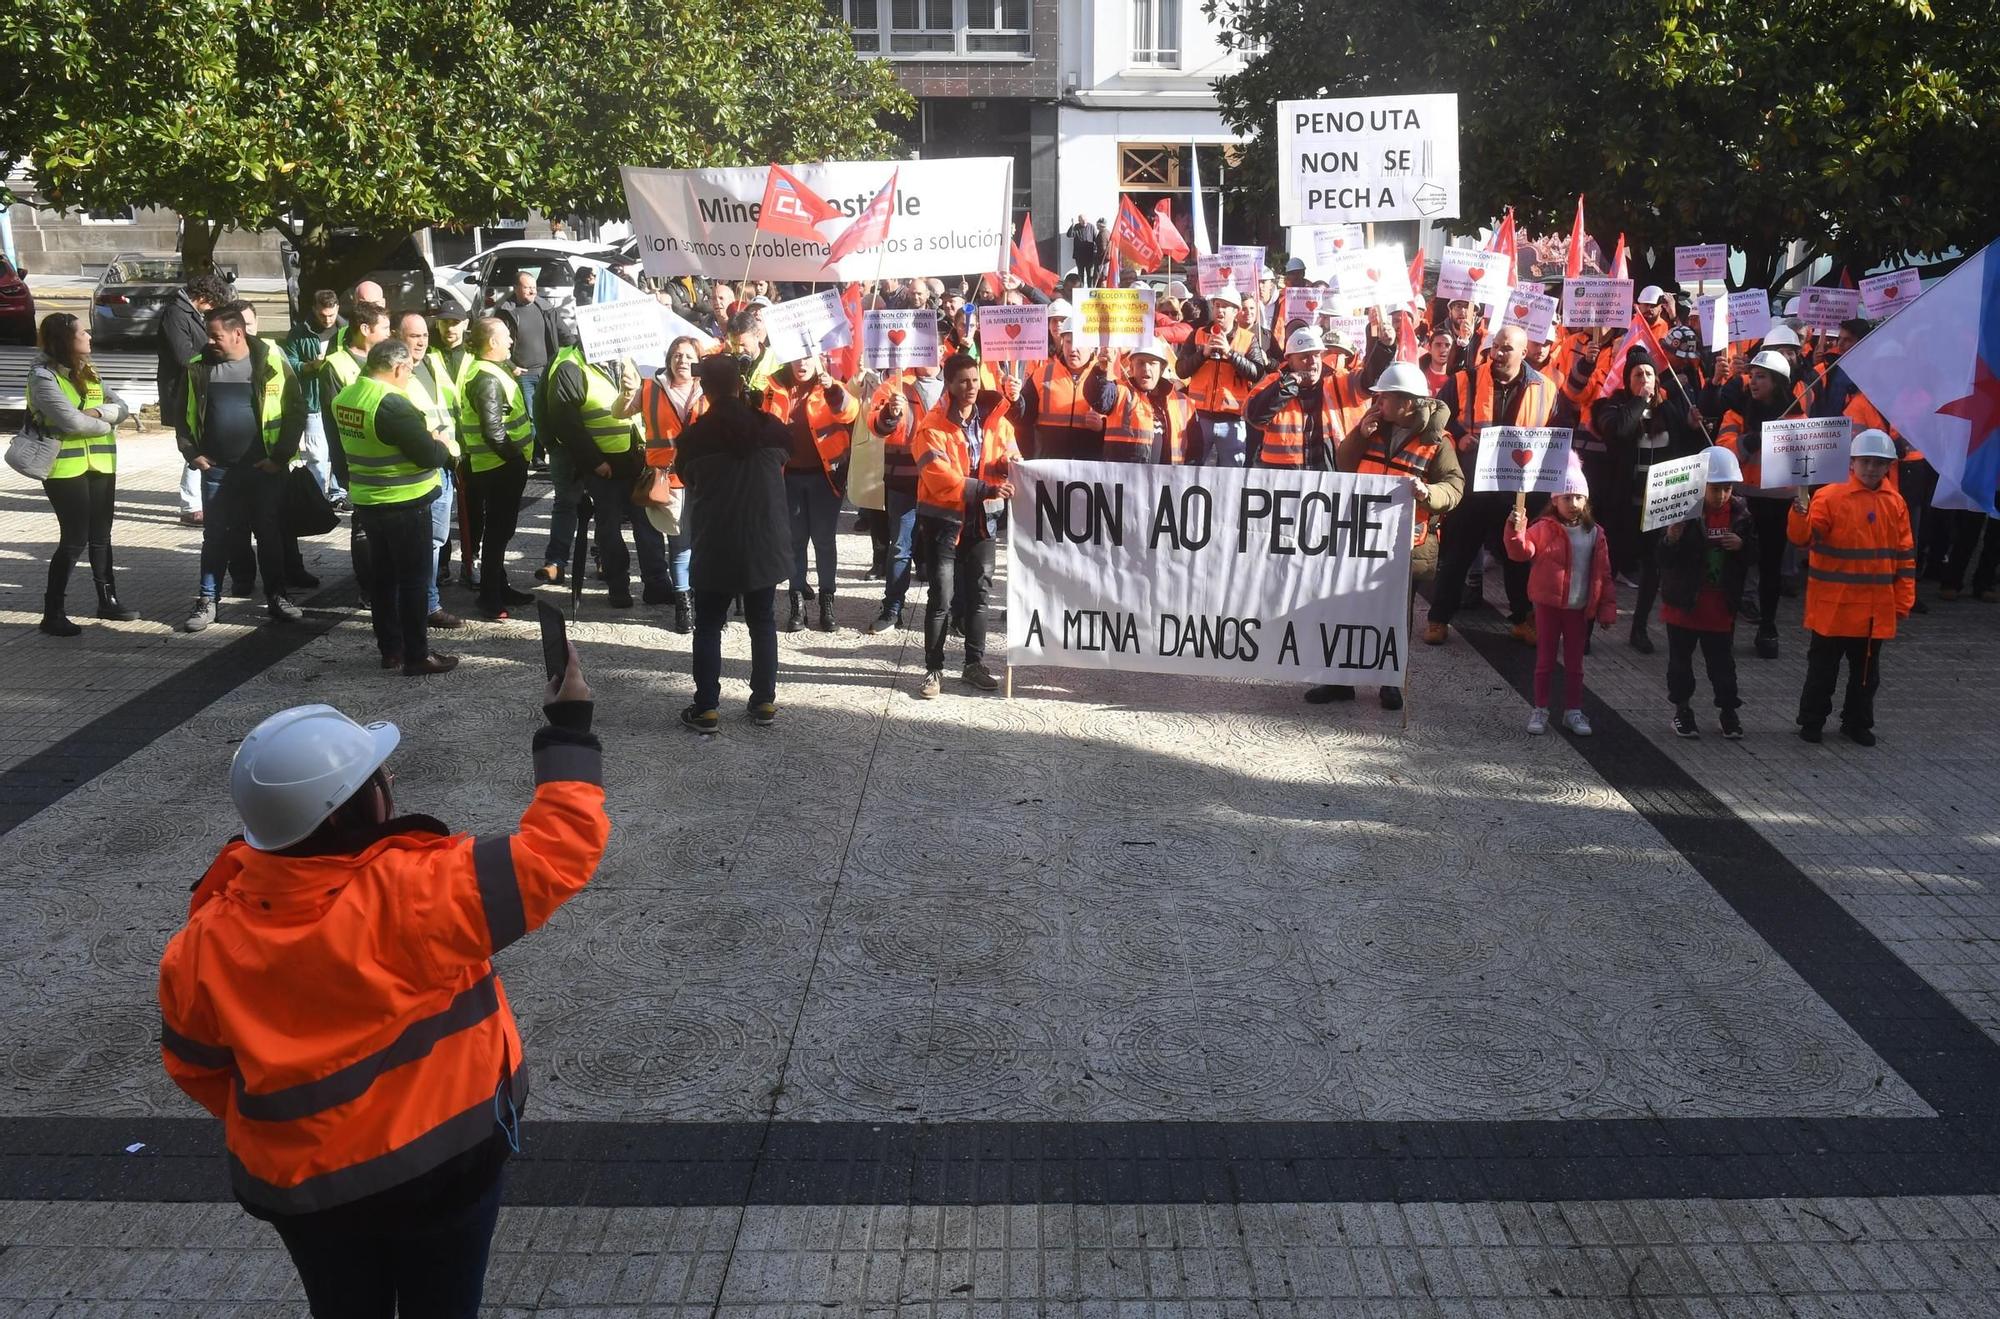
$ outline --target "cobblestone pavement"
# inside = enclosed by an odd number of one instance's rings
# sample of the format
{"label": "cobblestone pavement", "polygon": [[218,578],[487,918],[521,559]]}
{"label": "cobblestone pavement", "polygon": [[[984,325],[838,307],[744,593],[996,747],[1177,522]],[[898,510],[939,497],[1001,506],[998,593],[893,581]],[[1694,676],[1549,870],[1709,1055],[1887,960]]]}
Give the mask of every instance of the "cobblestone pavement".
{"label": "cobblestone pavement", "polygon": [[[1681,742],[1666,730],[1662,662],[1601,633],[1587,667],[1597,739],[1525,736],[1526,652],[1476,614],[1448,646],[1416,655],[1408,728],[1369,701],[1326,711],[1277,686],[1022,669],[1012,703],[960,689],[922,704],[917,633],[861,634],[874,609],[850,535],[836,632],[784,638],[780,725],[696,741],[673,723],[687,692],[685,639],[587,595],[576,635],[598,696],[615,832],[597,881],[501,963],[538,1079],[491,1277],[493,1313],[1083,1315],[1969,1315],[1995,1312],[1997,1019],[1992,651],[2000,609],[1940,603],[1888,649],[1876,750],[1789,736],[1804,645],[1766,663],[1743,653],[1748,739]],[[507,828],[526,799],[537,659],[532,628],[480,626],[438,641],[468,658],[450,678],[411,683],[379,673],[335,536],[306,549],[327,584],[306,628],[265,628],[249,601],[198,638],[168,631],[189,598],[196,533],[176,522],[170,444],[126,444],[119,530],[124,594],[147,618],[59,644],[33,631],[52,520],[34,488],[0,474],[0,652],[14,661],[5,700],[0,1013],[0,1314],[299,1314],[275,1238],[222,1199],[213,1130],[159,1073],[151,974],[192,879],[230,828],[222,772],[243,729],[307,698],[402,724],[401,802],[472,831]],[[739,629],[728,637],[725,712],[742,699],[746,655]],[[539,560],[546,500],[515,543]]]}

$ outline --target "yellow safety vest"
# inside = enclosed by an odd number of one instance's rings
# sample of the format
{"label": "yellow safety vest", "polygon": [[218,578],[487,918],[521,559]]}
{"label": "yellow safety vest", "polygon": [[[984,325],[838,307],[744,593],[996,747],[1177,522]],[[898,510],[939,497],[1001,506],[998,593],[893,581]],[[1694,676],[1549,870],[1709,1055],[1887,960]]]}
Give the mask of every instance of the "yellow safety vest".
{"label": "yellow safety vest", "polygon": [[[56,436],[60,444],[57,457],[46,479],[55,480],[83,475],[87,472],[113,473],[116,467],[116,444],[115,433],[98,436],[71,434]],[[72,405],[82,412],[105,405],[105,398],[101,382],[93,378],[81,394],[67,375],[56,372],[57,382]]]}
{"label": "yellow safety vest", "polygon": [[579,349],[570,347],[559,350],[551,364],[551,375],[566,360],[573,360],[582,371],[586,386],[586,395],[581,411],[582,424],[598,451],[607,455],[627,452],[633,448],[635,437],[635,419],[616,416],[619,389],[600,370],[588,363]]}
{"label": "yellow safety vest", "polygon": [[519,448],[525,448],[532,434],[532,425],[519,382],[510,370],[494,362],[476,359],[473,369],[468,372],[458,396],[458,423],[466,448],[468,465],[473,472],[487,471],[502,465],[505,460],[487,444],[470,389],[471,381],[481,373],[491,375],[502,387],[506,401],[504,422],[508,439]]}
{"label": "yellow safety vest", "polygon": [[376,426],[380,406],[386,398],[400,393],[394,387],[364,375],[337,394],[332,404],[349,466],[348,488],[351,500],[358,506],[390,505],[419,499],[442,486],[438,469],[415,465],[403,452],[379,438]]}
{"label": "yellow safety vest", "polygon": [[[262,445],[267,456],[275,451],[282,428],[285,378],[290,369],[279,351],[266,351],[261,363],[257,362],[258,345],[253,341],[251,354],[253,369],[262,368],[261,377],[252,381],[261,395],[259,408]],[[196,445],[200,444],[198,402],[197,393],[191,381],[187,393],[186,417],[189,433],[194,435]],[[190,377],[203,360],[202,354],[190,360]]]}

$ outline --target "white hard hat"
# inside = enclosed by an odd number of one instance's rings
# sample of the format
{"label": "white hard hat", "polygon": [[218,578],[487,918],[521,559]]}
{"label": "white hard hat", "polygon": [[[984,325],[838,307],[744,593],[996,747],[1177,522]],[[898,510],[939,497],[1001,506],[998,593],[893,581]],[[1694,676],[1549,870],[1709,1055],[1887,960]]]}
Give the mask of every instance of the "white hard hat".
{"label": "white hard hat", "polygon": [[1240,308],[1243,304],[1240,292],[1233,285],[1226,285],[1207,296],[1211,304],[1219,302],[1232,304]]}
{"label": "white hard hat", "polygon": [[1166,296],[1178,300],[1186,300],[1191,296],[1188,287],[1184,281],[1177,279],[1168,284],[1166,290]]}
{"label": "white hard hat", "polygon": [[774,305],[773,301],[769,297],[762,295],[758,295],[750,300],[748,306],[768,308]]}
{"label": "white hard hat", "polygon": [[1129,351],[1128,357],[1150,356],[1156,358],[1164,364],[1173,362],[1173,353],[1170,347],[1162,340],[1155,338],[1146,345]]}
{"label": "white hard hat", "polygon": [[1641,289],[1636,299],[1636,303],[1649,305],[1658,303],[1668,296],[1659,285],[1649,285]]}
{"label": "white hard hat", "polygon": [[1394,362],[1387,367],[1371,388],[1371,393],[1400,393],[1423,398],[1432,397],[1428,381],[1421,368],[1414,363],[1404,362]]}
{"label": "white hard hat", "polygon": [[1733,484],[1742,482],[1742,471],[1736,454],[1725,446],[1715,445],[1706,449],[1704,454],[1706,462],[1705,481],[1710,484]]}
{"label": "white hard hat", "polygon": [[1762,340],[1762,346],[1766,348],[1787,347],[1797,348],[1802,345],[1798,335],[1789,325],[1775,323]]}
{"label": "white hard hat", "polygon": [[1762,368],[1786,379],[1790,378],[1790,364],[1782,354],[1768,349],[1755,353],[1749,365],[1755,368]]}
{"label": "white hard hat", "polygon": [[1785,302],[1782,315],[1789,318],[1796,317],[1800,314],[1802,307],[1802,301],[1800,297],[1794,296]]}
{"label": "white hard hat", "polygon": [[1074,318],[1076,314],[1074,306],[1066,299],[1058,298],[1047,304],[1047,316],[1052,319],[1060,317],[1066,320]]}
{"label": "white hard hat", "polygon": [[266,718],[245,737],[232,758],[229,789],[249,846],[264,851],[284,849],[307,837],[370,778],[400,743],[400,732],[393,723],[377,722],[364,727],[329,705],[317,704],[291,708]]}
{"label": "white hard hat", "polygon": [[1325,351],[1326,343],[1319,330],[1310,326],[1303,326],[1291,332],[1286,340],[1284,350],[1286,354],[1305,353],[1319,354]]}
{"label": "white hard hat", "polygon": [[1351,355],[1357,353],[1357,347],[1348,333],[1343,329],[1336,328],[1328,331],[1323,335],[1326,351],[1345,351]]}
{"label": "white hard hat", "polygon": [[1852,438],[1850,453],[1851,458],[1873,457],[1895,461],[1898,456],[1893,440],[1885,431],[1875,428],[1870,428],[1861,431]]}

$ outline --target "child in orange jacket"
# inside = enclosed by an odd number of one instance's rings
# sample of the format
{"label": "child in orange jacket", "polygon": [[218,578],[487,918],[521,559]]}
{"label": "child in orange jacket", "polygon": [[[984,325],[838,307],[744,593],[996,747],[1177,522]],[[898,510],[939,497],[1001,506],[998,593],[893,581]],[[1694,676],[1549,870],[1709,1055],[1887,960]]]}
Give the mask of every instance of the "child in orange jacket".
{"label": "child in orange jacket", "polygon": [[1529,527],[1524,510],[1518,506],[1506,524],[1502,542],[1510,558],[1533,564],[1527,590],[1535,612],[1537,655],[1534,676],[1534,704],[1527,727],[1532,736],[1547,731],[1552,677],[1560,644],[1568,704],[1562,721],[1574,736],[1591,736],[1591,727],[1581,708],[1584,646],[1590,621],[1608,630],[1616,620],[1617,606],[1607,540],[1590,513],[1588,486],[1579,461],[1572,452],[1561,491],[1552,496],[1547,510]]}

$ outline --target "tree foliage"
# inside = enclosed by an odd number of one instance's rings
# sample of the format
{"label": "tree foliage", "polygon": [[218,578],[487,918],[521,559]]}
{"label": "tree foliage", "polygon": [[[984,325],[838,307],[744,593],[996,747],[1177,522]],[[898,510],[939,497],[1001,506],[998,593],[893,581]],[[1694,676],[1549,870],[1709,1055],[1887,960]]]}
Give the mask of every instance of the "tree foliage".
{"label": "tree foliage", "polygon": [[0,102],[0,157],[27,158],[36,184],[56,207],[165,206],[186,216],[189,258],[205,258],[221,226],[278,230],[299,245],[308,273],[336,283],[345,272],[329,258],[334,228],[358,228],[363,240],[343,244],[351,270],[365,269],[411,230],[436,223],[479,223],[525,212],[623,214],[620,164],[697,167],[896,151],[878,116],[906,113],[910,104],[886,64],[856,59],[845,33],[822,28],[823,8],[811,0],[431,0],[412,6],[381,0],[13,0],[0,11],[0,83],[27,89]]}
{"label": "tree foliage", "polygon": [[1902,255],[1978,246],[2000,232],[2000,196],[1988,179],[2000,148],[2000,32],[1981,6],[1909,0],[1631,0],[1580,6],[1541,0],[1366,0],[1337,6],[1304,0],[1206,0],[1230,43],[1248,52],[1247,67],[1217,83],[1225,119],[1255,141],[1248,154],[1261,187],[1273,187],[1272,106],[1279,99],[1453,91],[1460,96],[1462,182],[1466,229],[1509,206],[1535,232],[1567,232],[1577,193],[1585,193],[1592,232],[1606,248],[1621,229],[1634,249],[1634,275],[1670,275],[1673,245],[1725,241],[1746,254],[1746,286],[1771,287],[1797,272],[1783,261],[1792,240],[1857,270]]}

